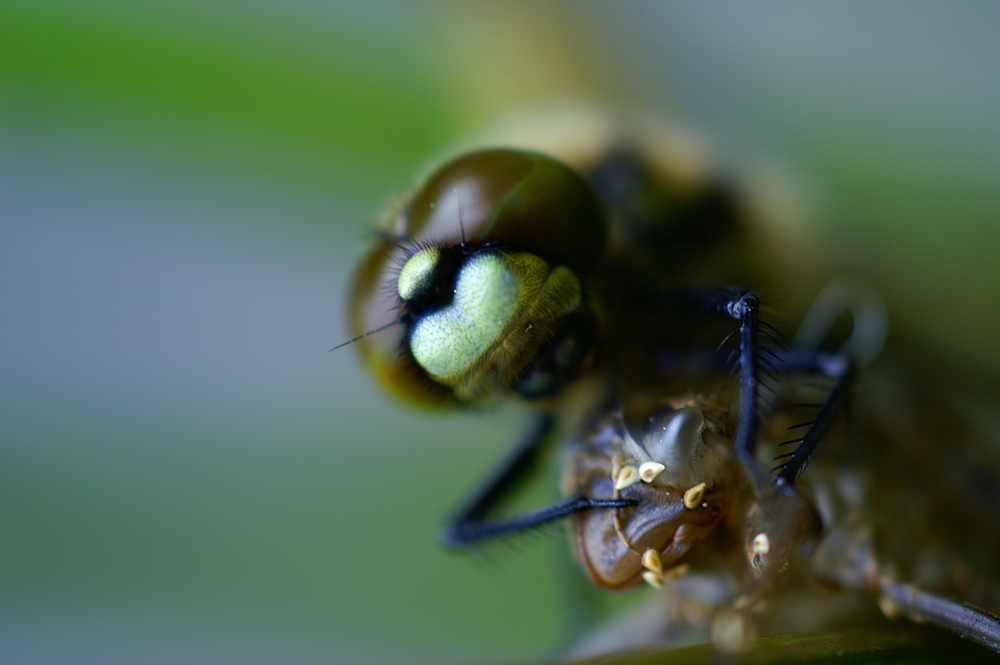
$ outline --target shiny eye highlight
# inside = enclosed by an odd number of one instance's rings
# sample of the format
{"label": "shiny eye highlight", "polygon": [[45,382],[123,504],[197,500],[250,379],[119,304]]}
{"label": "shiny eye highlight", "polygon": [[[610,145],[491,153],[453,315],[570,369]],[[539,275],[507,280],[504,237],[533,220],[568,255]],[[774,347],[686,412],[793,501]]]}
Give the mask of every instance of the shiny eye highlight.
{"label": "shiny eye highlight", "polygon": [[400,272],[397,284],[397,290],[400,297],[405,301],[413,300],[421,293],[430,288],[435,270],[439,263],[441,256],[440,250],[434,246],[419,251],[407,260]]}

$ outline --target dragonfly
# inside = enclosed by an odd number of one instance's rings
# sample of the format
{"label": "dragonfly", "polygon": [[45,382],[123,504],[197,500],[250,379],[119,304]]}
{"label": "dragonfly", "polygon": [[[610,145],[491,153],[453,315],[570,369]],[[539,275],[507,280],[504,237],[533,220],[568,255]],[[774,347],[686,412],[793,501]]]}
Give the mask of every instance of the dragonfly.
{"label": "dragonfly", "polygon": [[[404,401],[437,408],[462,408],[518,399],[535,414],[520,441],[450,519],[441,539],[448,548],[467,548],[562,521],[568,523],[576,559],[595,586],[614,591],[645,585],[659,588],[663,613],[650,641],[693,629],[724,651],[744,650],[760,634],[836,625],[841,610],[797,611],[833,588],[862,602],[847,603],[850,613],[875,612],[938,626],[1000,652],[1000,565],[1000,546],[985,546],[981,531],[1000,524],[1000,472],[983,433],[968,423],[947,393],[886,342],[888,316],[876,291],[857,278],[838,277],[819,293],[793,333],[760,293],[780,292],[782,281],[770,277],[766,244],[758,234],[768,210],[740,178],[686,135],[645,120],[551,121],[541,129],[460,154],[431,172],[390,213],[351,286],[352,341],[376,382]],[[526,513],[499,517],[495,507],[518,487],[561,421],[570,421],[574,431],[563,447],[562,501]]]}

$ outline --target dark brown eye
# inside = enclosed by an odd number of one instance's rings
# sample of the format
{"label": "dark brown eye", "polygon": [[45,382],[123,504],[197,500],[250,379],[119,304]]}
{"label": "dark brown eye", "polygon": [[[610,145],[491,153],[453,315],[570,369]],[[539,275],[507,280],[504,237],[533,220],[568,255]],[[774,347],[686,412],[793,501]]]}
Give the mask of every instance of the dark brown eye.
{"label": "dark brown eye", "polygon": [[597,196],[584,178],[561,162],[537,153],[509,150],[488,150],[463,156],[438,169],[414,194],[391,223],[388,237],[379,241],[357,273],[351,302],[354,334],[359,335],[399,320],[400,324],[356,343],[374,376],[393,393],[422,404],[477,401],[494,392],[511,389],[533,398],[555,391],[578,370],[588,354],[591,329],[586,312],[585,281],[602,263],[606,242],[606,221]]}
{"label": "dark brown eye", "polygon": [[554,264],[567,265],[583,276],[599,264],[605,250],[606,226],[600,205],[591,187],[579,174],[560,162],[540,154],[513,150],[489,150],[460,157],[437,171],[415,195],[393,227],[394,235],[422,244],[455,245],[462,243],[462,227],[468,243],[502,242],[535,254]]}

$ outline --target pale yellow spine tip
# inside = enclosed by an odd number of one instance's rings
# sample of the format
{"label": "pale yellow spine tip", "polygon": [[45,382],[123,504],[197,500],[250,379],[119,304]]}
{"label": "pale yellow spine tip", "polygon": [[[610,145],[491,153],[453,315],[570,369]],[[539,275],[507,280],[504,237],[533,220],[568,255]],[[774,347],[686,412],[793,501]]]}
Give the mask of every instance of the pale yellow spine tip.
{"label": "pale yellow spine tip", "polygon": [[639,480],[639,474],[635,466],[627,465],[622,467],[615,482],[615,490],[622,490],[635,483]]}
{"label": "pale yellow spine tip", "polygon": [[706,484],[703,482],[686,491],[684,495],[684,504],[687,509],[696,509],[701,503],[705,492]]}
{"label": "pale yellow spine tip", "polygon": [[639,469],[639,473],[641,480],[648,483],[653,481],[665,468],[665,465],[657,462],[647,461],[640,465]]}
{"label": "pale yellow spine tip", "polygon": [[647,570],[642,575],[643,579],[651,586],[657,589],[662,589],[664,582],[663,576],[655,571]]}
{"label": "pale yellow spine tip", "polygon": [[643,566],[649,570],[662,575],[662,562],[659,553],[654,549],[650,548],[645,551],[641,561]]}

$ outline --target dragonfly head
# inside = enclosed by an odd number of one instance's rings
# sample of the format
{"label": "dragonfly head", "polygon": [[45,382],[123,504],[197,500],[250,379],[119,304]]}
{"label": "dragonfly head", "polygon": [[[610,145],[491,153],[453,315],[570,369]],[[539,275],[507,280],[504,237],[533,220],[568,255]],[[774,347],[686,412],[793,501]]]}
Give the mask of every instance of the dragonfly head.
{"label": "dragonfly head", "polygon": [[579,374],[591,355],[596,325],[588,303],[587,280],[603,261],[607,234],[604,210],[586,179],[561,162],[537,153],[499,149],[476,152],[457,158],[436,171],[405,201],[357,274],[351,298],[351,320],[356,336],[390,325],[384,332],[361,338],[356,345],[376,379],[395,394],[413,402],[435,405],[479,402],[493,394],[509,390],[532,400],[553,394]]}

